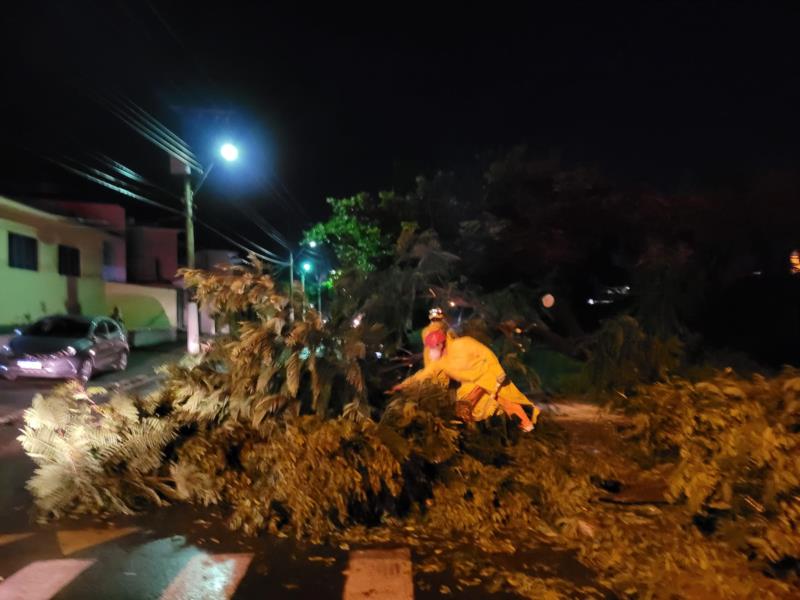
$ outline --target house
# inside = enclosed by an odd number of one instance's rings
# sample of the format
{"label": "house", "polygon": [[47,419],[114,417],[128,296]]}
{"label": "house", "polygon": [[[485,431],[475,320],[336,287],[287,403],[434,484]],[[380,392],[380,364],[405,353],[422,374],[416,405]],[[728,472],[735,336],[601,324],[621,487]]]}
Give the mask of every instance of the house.
{"label": "house", "polygon": [[104,314],[107,309],[103,272],[104,268],[104,244],[113,245],[116,239],[113,233],[83,224],[74,219],[40,210],[0,196],[0,281],[2,285],[2,298],[0,302],[0,327],[7,330],[51,313]]}
{"label": "house", "polygon": [[103,259],[102,276],[105,281],[127,282],[126,235],[126,218],[125,209],[121,206],[113,204],[51,200],[32,200],[25,203],[47,212],[71,218],[85,225],[98,229],[102,229],[111,234],[111,238],[103,244]]}
{"label": "house", "polygon": [[[124,209],[118,205],[57,201],[32,201],[25,204],[0,196],[0,279],[3,296],[0,300],[0,334],[52,313],[109,314],[115,306],[119,308],[136,346],[175,339],[177,329],[182,326],[183,308],[182,293],[172,283],[178,267],[178,230],[147,227],[127,226]],[[128,259],[132,254],[138,257],[131,265]]]}

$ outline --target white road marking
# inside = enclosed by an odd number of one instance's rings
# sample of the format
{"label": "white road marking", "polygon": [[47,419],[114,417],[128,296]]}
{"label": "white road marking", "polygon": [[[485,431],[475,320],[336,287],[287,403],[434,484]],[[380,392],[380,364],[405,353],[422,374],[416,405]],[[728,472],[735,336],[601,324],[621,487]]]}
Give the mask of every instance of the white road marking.
{"label": "white road marking", "polygon": [[0,600],[49,600],[96,561],[93,559],[62,559],[56,560],[37,561],[26,566],[0,584]]}
{"label": "white road marking", "polygon": [[343,600],[414,600],[411,557],[409,548],[403,548],[394,550],[360,550],[351,552],[348,567],[345,572],[346,578]]}
{"label": "white road marking", "polygon": [[253,555],[244,553],[210,555],[202,554],[193,557],[173,580],[161,596],[161,600],[193,600],[212,599],[219,600],[231,598],[252,561]]}

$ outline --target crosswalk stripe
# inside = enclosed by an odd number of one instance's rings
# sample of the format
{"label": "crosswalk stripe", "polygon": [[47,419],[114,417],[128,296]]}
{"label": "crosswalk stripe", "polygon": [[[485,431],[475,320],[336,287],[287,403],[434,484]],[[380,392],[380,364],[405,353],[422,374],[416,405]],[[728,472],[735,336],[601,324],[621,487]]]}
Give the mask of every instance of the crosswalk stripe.
{"label": "crosswalk stripe", "polygon": [[67,556],[88,548],[116,539],[126,536],[134,532],[139,531],[139,527],[128,527],[124,528],[94,529],[72,530],[61,530],[57,532],[57,538],[63,555]]}
{"label": "crosswalk stripe", "polygon": [[393,550],[359,550],[350,552],[348,568],[345,572],[346,576],[344,595],[344,600],[413,600],[413,585],[411,557],[409,547]]}
{"label": "crosswalk stripe", "polygon": [[189,600],[210,598],[219,599],[228,599],[232,596],[246,572],[253,557],[251,553],[236,553],[211,555],[203,553],[193,557],[175,578],[161,596],[161,600]]}
{"label": "crosswalk stripe", "polygon": [[0,534],[0,546],[12,543],[19,540],[27,538],[33,535],[33,533],[20,533],[16,534]]}
{"label": "crosswalk stripe", "polygon": [[26,566],[0,584],[0,600],[49,600],[85,570],[94,563],[95,559],[60,559],[54,560],[37,561]]}

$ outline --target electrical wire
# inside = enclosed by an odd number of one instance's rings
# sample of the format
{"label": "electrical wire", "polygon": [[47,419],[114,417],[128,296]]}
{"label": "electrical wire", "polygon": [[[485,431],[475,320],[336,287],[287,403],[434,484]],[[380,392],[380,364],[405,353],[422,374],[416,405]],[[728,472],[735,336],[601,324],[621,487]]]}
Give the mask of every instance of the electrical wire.
{"label": "electrical wire", "polygon": [[114,160],[105,154],[94,152],[90,154],[97,160],[121,175],[128,178],[137,183],[145,185],[173,198],[182,199],[179,195],[166,189],[159,185],[154,183],[135,171],[134,171],[127,166]]}
{"label": "electrical wire", "polygon": [[84,178],[123,195],[162,209],[175,214],[183,214],[182,211],[155,201],[142,195],[108,181],[102,177],[93,175],[78,168],[69,165],[57,159],[47,156],[43,156],[46,160],[66,170]]}
{"label": "electrical wire", "polygon": [[[255,225],[262,231],[270,237],[277,243],[286,249],[291,251],[291,247],[285,237],[273,226],[264,219],[261,215],[254,211],[251,211],[249,215]],[[246,216],[248,216],[242,208],[238,209]]]}
{"label": "electrical wire", "polygon": [[[70,172],[125,196],[159,208],[173,214],[184,215],[182,211],[160,203],[112,182],[108,178],[114,180],[113,176],[109,176],[101,172],[96,175],[72,166],[53,157],[43,156],[46,160]],[[251,246],[246,246],[240,243],[210,224],[195,217],[196,222],[242,250],[255,255],[261,259],[279,265],[288,265],[288,262],[278,259],[275,254],[267,251],[271,256],[266,255],[253,249],[253,248],[265,250],[250,240],[241,235]]]}
{"label": "electrical wire", "polygon": [[164,132],[169,131],[156,120],[150,117],[158,126],[158,130],[152,126],[132,109],[123,107],[99,93],[86,92],[91,98],[135,131],[178,160],[188,165],[201,174],[205,171],[186,144],[176,136],[170,136],[178,140],[170,139]]}

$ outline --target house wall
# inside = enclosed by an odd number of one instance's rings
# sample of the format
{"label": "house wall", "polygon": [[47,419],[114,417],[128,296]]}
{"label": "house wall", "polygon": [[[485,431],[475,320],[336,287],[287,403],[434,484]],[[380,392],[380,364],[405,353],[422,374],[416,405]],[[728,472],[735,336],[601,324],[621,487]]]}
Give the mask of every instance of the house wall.
{"label": "house wall", "polygon": [[130,227],[127,232],[128,274],[128,280],[143,283],[171,282],[175,277],[178,266],[178,230],[152,227]]}
{"label": "house wall", "polygon": [[126,254],[126,218],[125,209],[121,206],[113,204],[81,202],[58,200],[35,200],[31,204],[45,211],[83,220],[88,224],[112,233],[107,242],[110,247],[109,261],[103,261],[102,275],[103,280],[123,282],[127,281]]}
{"label": "house wall", "polygon": [[[32,212],[18,211],[0,202],[0,319],[0,327],[5,328],[35,320],[45,315],[72,311],[88,315],[103,314],[106,307],[104,283],[101,278],[102,268],[102,243],[111,236],[73,223],[44,218]],[[9,247],[8,236],[10,232],[29,236],[38,239],[38,271],[14,268],[9,265]],[[58,247],[59,243],[80,249],[81,277],[69,277],[58,274]]]}
{"label": "house wall", "polygon": [[129,331],[149,329],[175,329],[178,325],[178,292],[175,288],[150,286],[122,283],[106,282],[105,286],[106,306],[106,313],[110,314],[115,306],[120,309],[126,327]]}

